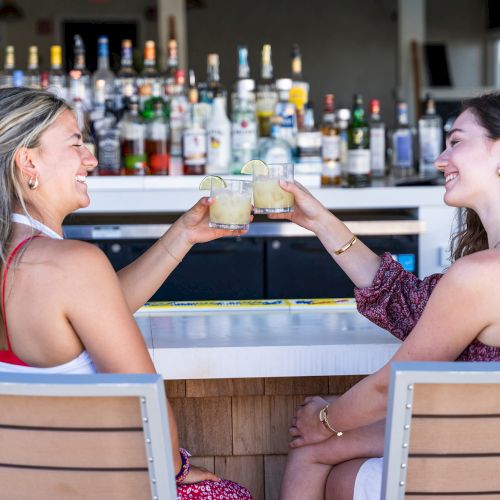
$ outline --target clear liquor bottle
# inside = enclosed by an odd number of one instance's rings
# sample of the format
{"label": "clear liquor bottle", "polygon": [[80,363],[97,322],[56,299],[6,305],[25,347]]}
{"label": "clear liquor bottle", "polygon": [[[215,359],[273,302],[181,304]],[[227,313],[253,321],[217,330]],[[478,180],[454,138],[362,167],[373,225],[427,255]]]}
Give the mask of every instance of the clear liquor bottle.
{"label": "clear liquor bottle", "polygon": [[258,158],[269,164],[286,163],[292,163],[293,159],[292,154],[292,150],[288,142],[280,138],[278,134],[280,126],[281,118],[277,116],[273,116],[270,121],[270,137],[261,137],[258,142]]}
{"label": "clear liquor bottle", "polygon": [[197,109],[198,103],[192,103],[190,106],[187,124],[183,131],[183,155],[184,175],[204,175],[205,171],[207,155],[207,134]]}
{"label": "clear liquor bottle", "polygon": [[50,69],[48,75],[48,85],[47,90],[62,99],[66,99],[68,94],[66,73],[64,72],[62,64],[62,49],[60,45],[52,45],[50,52]]}
{"label": "clear liquor bottle", "polygon": [[207,158],[206,173],[211,175],[214,174],[226,174],[230,173],[231,152],[231,123],[226,113],[225,106],[225,99],[222,97],[217,97],[213,99],[211,115],[207,123]]}
{"label": "clear liquor bottle", "polygon": [[10,45],[6,47],[5,52],[5,56],[4,67],[0,74],[0,87],[13,87],[13,75],[15,68],[15,51],[14,46]]}
{"label": "clear liquor bottle", "polygon": [[148,159],[149,173],[153,175],[167,175],[169,166],[169,126],[167,117],[165,115],[162,101],[156,101],[153,105],[153,115],[147,124],[146,129],[146,139],[145,146]]}
{"label": "clear liquor bottle", "polygon": [[28,54],[28,64],[27,69],[25,75],[25,85],[30,88],[38,89],[42,88],[41,87],[39,65],[38,46],[30,46]]}
{"label": "clear liquor bottle", "polygon": [[129,101],[128,110],[124,115],[119,125],[120,132],[122,160],[125,175],[142,175],[146,173],[147,161],[147,157],[145,148],[146,126],[139,113],[139,104],[135,96]]}
{"label": "clear liquor bottle", "polygon": [[334,94],[326,94],[324,98],[324,107],[323,118],[321,127],[322,139],[321,149],[322,153],[322,166],[321,185],[327,186],[340,185],[342,180],[340,160],[340,130],[335,121],[334,98]]}
{"label": "clear liquor bottle", "polygon": [[356,94],[354,98],[351,121],[348,127],[348,153],[346,171],[347,169],[347,183],[349,187],[366,187],[371,184],[370,165],[370,154],[369,127],[365,117],[365,113],[363,105],[363,99],[360,94]]}
{"label": "clear liquor bottle", "polygon": [[282,139],[288,142],[293,153],[295,153],[296,146],[297,124],[297,118],[295,105],[289,101],[289,96],[292,85],[292,80],[288,78],[276,79],[276,87],[278,94],[278,101],[275,107],[275,112],[274,116],[278,116],[277,125],[277,129],[276,133],[278,138]]}
{"label": "clear liquor bottle", "polygon": [[370,101],[370,119],[369,123],[370,127],[370,146],[371,172],[373,177],[381,178],[385,176],[386,172],[386,131],[385,124],[381,121],[380,110],[380,102],[377,98]]}
{"label": "clear liquor bottle", "polygon": [[167,42],[167,63],[164,77],[165,93],[169,97],[173,92],[173,88],[176,84],[176,73],[179,68],[178,53],[178,43],[176,37],[175,20],[175,16],[169,16],[168,20],[169,34],[169,38]]}
{"label": "clear liquor bottle", "polygon": [[271,45],[265,44],[262,48],[261,77],[257,84],[256,101],[256,107],[259,130],[259,136],[264,137],[269,136],[271,131],[271,124],[270,122],[275,110],[276,104],[278,101],[278,95],[273,77],[273,69],[271,55]]}
{"label": "clear liquor bottle", "polygon": [[155,42],[151,40],[145,41],[144,50],[144,61],[143,68],[138,79],[138,88],[140,109],[143,110],[144,104],[153,94],[153,84],[161,85],[162,81],[161,76],[157,68],[157,64]]}
{"label": "clear liquor bottle", "polygon": [[94,99],[94,106],[99,107],[104,107],[107,100],[111,100],[113,97],[115,74],[110,70],[109,63],[109,44],[107,36],[101,36],[98,38],[97,65],[98,65],[97,69],[92,76],[92,83]]}
{"label": "clear liquor bottle", "polygon": [[392,131],[391,138],[391,163],[392,173],[397,177],[406,177],[414,174],[414,135],[409,125],[408,118],[408,108],[406,102],[400,101],[397,105],[397,127]]}
{"label": "clear liquor bottle", "polygon": [[434,162],[441,152],[443,148],[443,125],[441,117],[436,112],[434,99],[428,94],[425,104],[425,111],[419,120],[418,124],[419,138],[419,151],[420,155],[419,162],[419,172],[423,175],[431,175],[436,173]]}
{"label": "clear liquor bottle", "polygon": [[231,131],[232,169],[233,173],[239,173],[244,164],[255,157],[257,145],[257,123],[255,105],[254,81],[249,79],[239,81],[233,109],[231,115]]}
{"label": "clear liquor bottle", "polygon": [[292,87],[290,90],[289,100],[295,105],[297,114],[297,125],[300,130],[303,126],[305,107],[309,100],[309,83],[304,78],[302,72],[302,58],[298,44],[293,44],[291,56],[291,69]]}
{"label": "clear liquor bottle", "polygon": [[199,108],[203,118],[203,124],[205,125],[210,115],[212,102],[215,97],[223,97],[227,100],[227,92],[220,80],[220,62],[218,54],[213,53],[207,55],[207,77],[205,81],[198,84],[199,100],[200,105]]}
{"label": "clear liquor bottle", "polygon": [[[170,97],[170,107],[169,112],[171,137],[170,142],[171,159],[181,157],[182,155],[182,132],[186,121],[189,108],[189,104],[185,86],[185,70],[177,70],[175,84],[172,88],[172,94]],[[193,104],[197,103],[197,92],[194,80],[194,74],[193,72],[191,84],[195,91],[190,102]]]}
{"label": "clear liquor bottle", "polygon": [[136,93],[136,85],[137,73],[133,66],[133,54],[132,41],[129,39],[124,39],[121,43],[121,49],[120,68],[116,76],[115,87],[122,97],[125,102],[133,95]]}
{"label": "clear liquor bottle", "polygon": [[[235,105],[235,101],[238,97],[238,88],[242,80],[251,80],[250,75],[250,67],[248,61],[248,50],[246,46],[239,46],[237,50],[238,56],[237,74],[237,78],[233,84],[233,89],[231,97],[231,110]],[[255,89],[255,82],[254,84],[253,84]]]}
{"label": "clear liquor bottle", "polygon": [[70,80],[70,93],[69,97],[72,102],[76,99],[81,100],[85,109],[90,111],[92,104],[92,88],[91,75],[86,65],[86,55],[84,43],[80,35],[75,35],[73,47],[74,60],[73,67],[69,74]]}

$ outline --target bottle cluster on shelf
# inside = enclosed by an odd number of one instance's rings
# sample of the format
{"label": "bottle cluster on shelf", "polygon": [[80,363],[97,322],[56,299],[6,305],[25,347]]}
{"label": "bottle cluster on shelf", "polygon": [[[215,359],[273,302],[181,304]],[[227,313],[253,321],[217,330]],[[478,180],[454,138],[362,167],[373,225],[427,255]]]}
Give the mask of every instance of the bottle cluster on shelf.
{"label": "bottle cluster on shelf", "polygon": [[418,122],[418,136],[408,124],[407,105],[403,102],[398,103],[398,126],[388,134],[380,116],[380,102],[374,98],[370,103],[370,117],[366,118],[361,95],[355,95],[352,109],[335,109],[334,94],[325,95],[322,122],[316,127],[313,108],[309,100],[309,84],[302,75],[302,59],[298,44],[292,45],[290,78],[274,78],[270,44],[262,47],[260,79],[251,79],[247,47],[238,46],[238,74],[229,92],[220,82],[218,54],[208,54],[206,79],[197,83],[193,69],[187,73],[178,67],[177,40],[171,35],[167,45],[167,68],[165,72],[158,71],[155,42],[150,40],[145,42],[143,70],[138,74],[133,67],[131,40],[122,40],[120,70],[115,74],[110,70],[108,40],[104,35],[98,39],[98,69],[92,74],[87,70],[84,45],[81,36],[74,35],[73,66],[68,72],[63,69],[61,45],[51,46],[50,71],[39,71],[37,46],[30,46],[28,68],[24,71],[16,69],[14,46],[7,46],[4,68],[0,73],[0,87],[23,86],[45,89],[67,100],[75,110],[82,129],[87,132],[86,142],[93,146],[98,160],[98,175],[174,175],[239,173],[242,165],[251,159],[258,158],[270,163],[294,162],[298,173],[320,174],[323,185],[369,186],[372,177],[382,177],[389,173],[408,175],[414,173],[417,155],[420,172],[428,172],[440,151],[442,142],[442,125],[431,98],[427,100],[426,112]]}

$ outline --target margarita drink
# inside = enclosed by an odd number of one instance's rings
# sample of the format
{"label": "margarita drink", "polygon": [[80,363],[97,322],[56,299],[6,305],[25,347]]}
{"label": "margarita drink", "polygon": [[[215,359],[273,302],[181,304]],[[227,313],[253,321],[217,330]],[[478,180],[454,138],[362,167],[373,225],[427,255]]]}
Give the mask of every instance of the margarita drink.
{"label": "margarita drink", "polygon": [[259,214],[292,212],[294,205],[294,198],[292,194],[283,190],[279,184],[280,180],[286,180],[293,183],[293,164],[270,164],[268,167],[268,175],[263,175],[254,170],[253,181],[254,213]]}
{"label": "margarita drink", "polygon": [[246,230],[249,226],[251,214],[251,197],[252,193],[250,181],[230,180],[225,180],[226,186],[216,186],[212,185],[211,192],[211,196],[216,201],[210,206],[209,213],[209,227],[235,230]]}

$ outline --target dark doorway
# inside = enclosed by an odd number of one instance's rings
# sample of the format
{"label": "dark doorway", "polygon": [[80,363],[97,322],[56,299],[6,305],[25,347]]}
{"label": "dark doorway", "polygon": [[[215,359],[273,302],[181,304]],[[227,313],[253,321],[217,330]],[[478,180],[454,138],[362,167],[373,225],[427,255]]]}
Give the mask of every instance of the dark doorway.
{"label": "dark doorway", "polygon": [[137,47],[138,27],[136,22],[132,21],[92,21],[88,20],[82,21],[74,20],[76,21],[63,21],[63,32],[65,63],[65,68],[72,68],[73,64],[73,36],[78,33],[82,38],[85,45],[87,66],[92,73],[97,67],[97,43],[98,37],[104,35],[108,36],[110,53],[110,65],[112,70],[116,72],[120,66],[121,39],[131,39],[133,47]]}

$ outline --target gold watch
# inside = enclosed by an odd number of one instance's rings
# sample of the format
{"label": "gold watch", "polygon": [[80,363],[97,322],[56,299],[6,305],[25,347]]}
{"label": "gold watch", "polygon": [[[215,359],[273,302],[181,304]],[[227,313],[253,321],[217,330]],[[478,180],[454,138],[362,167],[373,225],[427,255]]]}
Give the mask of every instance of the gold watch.
{"label": "gold watch", "polygon": [[329,405],[328,403],[325,407],[320,410],[319,415],[319,419],[325,427],[326,428],[335,434],[339,437],[343,435],[343,431],[338,431],[331,426],[328,419],[328,409]]}

